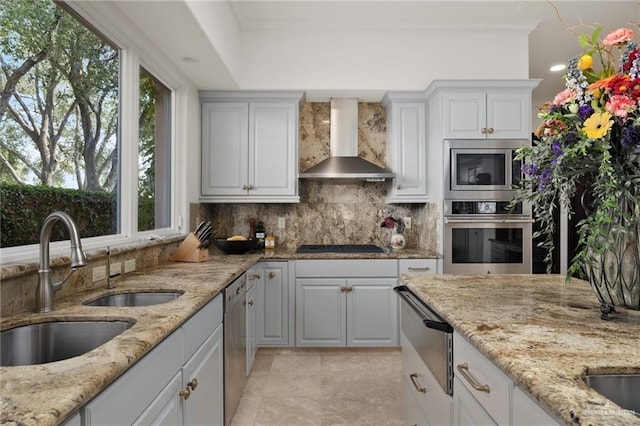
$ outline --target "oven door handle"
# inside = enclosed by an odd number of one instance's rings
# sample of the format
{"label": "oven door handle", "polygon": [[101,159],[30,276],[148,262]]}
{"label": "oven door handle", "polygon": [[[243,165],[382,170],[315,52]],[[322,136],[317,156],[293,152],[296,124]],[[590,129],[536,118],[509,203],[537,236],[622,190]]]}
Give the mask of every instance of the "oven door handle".
{"label": "oven door handle", "polygon": [[447,333],[451,333],[453,332],[453,328],[447,323],[446,323],[435,321],[428,319],[424,319],[422,320],[424,324],[427,328],[428,328],[440,331]]}
{"label": "oven door handle", "polygon": [[458,219],[446,217],[444,219],[446,224],[467,224],[490,223],[503,223],[507,224],[512,223],[518,224],[520,223],[525,224],[534,223],[534,219],[492,219],[488,218],[486,219],[482,218],[472,219]]}

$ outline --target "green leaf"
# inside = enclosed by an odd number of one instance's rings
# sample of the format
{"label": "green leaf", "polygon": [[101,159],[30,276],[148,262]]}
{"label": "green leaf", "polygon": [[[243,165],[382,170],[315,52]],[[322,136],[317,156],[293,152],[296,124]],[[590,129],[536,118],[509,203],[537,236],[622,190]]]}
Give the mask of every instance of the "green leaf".
{"label": "green leaf", "polygon": [[591,44],[588,38],[585,34],[581,34],[578,38],[579,46],[583,48],[586,48],[590,46]]}

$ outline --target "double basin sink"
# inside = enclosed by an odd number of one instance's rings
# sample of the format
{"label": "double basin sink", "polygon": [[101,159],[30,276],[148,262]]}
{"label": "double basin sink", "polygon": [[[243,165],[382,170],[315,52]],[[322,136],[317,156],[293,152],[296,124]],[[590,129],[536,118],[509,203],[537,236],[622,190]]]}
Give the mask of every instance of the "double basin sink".
{"label": "double basin sink", "polygon": [[[0,366],[35,365],[58,361],[82,355],[106,343],[134,325],[134,322],[119,320],[73,320],[65,321],[42,322],[16,327],[0,332]],[[146,292],[112,294],[84,303],[88,306],[129,307],[147,306],[165,303],[175,300],[183,293],[179,292]]]}

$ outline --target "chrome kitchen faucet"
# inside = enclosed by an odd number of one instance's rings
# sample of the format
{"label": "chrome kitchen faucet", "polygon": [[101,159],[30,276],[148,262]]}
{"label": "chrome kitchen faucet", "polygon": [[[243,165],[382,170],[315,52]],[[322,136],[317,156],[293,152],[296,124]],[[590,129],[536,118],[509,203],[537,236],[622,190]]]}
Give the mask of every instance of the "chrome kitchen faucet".
{"label": "chrome kitchen faucet", "polygon": [[[36,291],[36,312],[49,312],[54,310],[54,298],[55,292],[59,291],[76,269],[87,265],[87,260],[82,248],[77,226],[73,220],[67,213],[57,211],[52,213],[43,221],[40,232],[40,246],[39,261],[40,261],[38,285]],[[68,230],[70,235],[71,251],[71,269],[60,281],[53,283],[51,281],[49,265],[49,247],[52,230],[54,225],[57,220],[63,221]]]}

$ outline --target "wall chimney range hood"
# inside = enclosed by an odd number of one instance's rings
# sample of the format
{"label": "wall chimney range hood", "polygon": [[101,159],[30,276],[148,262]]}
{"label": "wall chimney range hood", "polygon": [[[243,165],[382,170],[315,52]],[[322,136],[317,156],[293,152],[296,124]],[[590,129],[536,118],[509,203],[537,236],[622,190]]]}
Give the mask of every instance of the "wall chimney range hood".
{"label": "wall chimney range hood", "polygon": [[298,178],[305,179],[329,179],[371,181],[384,181],[395,177],[394,173],[378,166],[358,156],[358,98],[331,98],[331,107],[330,152],[330,157],[300,173]]}

